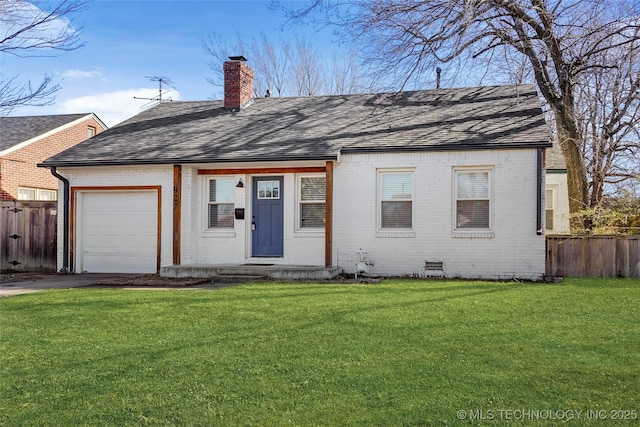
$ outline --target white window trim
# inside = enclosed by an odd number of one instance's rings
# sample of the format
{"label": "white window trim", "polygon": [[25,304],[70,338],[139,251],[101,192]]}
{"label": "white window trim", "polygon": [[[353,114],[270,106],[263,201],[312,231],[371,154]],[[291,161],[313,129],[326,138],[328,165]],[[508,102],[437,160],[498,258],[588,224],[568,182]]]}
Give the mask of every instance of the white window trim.
{"label": "white window trim", "polygon": [[[453,167],[452,176],[452,237],[457,238],[495,238],[494,225],[494,199],[495,195],[493,182],[494,166],[457,166]],[[457,229],[457,177],[458,173],[469,173],[472,172],[488,172],[489,210],[489,228],[463,228]]]}
{"label": "white window trim", "polygon": [[211,180],[224,179],[226,178],[234,180],[236,176],[232,175],[224,175],[206,176],[203,177],[202,193],[203,207],[201,208],[202,216],[202,237],[236,237],[235,222],[235,217],[234,220],[234,228],[208,228],[209,216],[209,188]]}
{"label": "white window trim", "polygon": [[[554,186],[549,186],[545,188],[544,208],[545,216],[544,214],[545,221],[544,228],[546,232],[552,233],[555,231],[556,219],[556,207],[557,205],[556,200],[557,186],[553,185]],[[547,228],[546,214],[547,208],[547,204],[546,191],[551,191],[552,196],[551,197],[551,206],[553,221],[553,228]]]}
{"label": "white window trim", "polygon": [[[302,178],[323,178],[327,179],[325,174],[301,173],[295,175],[295,184],[296,188],[295,195],[295,200],[294,229],[296,237],[323,237],[325,233],[325,227],[307,227],[303,228],[300,226],[301,216],[301,210],[300,208],[302,204],[301,190],[302,186]],[[326,208],[326,194],[325,196],[325,210]]]}
{"label": "white window trim", "polygon": [[[416,203],[415,196],[415,168],[381,168],[376,171],[377,178],[376,181],[376,228],[375,237],[382,238],[415,238],[415,219],[416,221],[415,208]],[[399,228],[395,229],[387,228],[382,228],[382,176],[386,174],[408,174],[411,176],[411,194],[412,210],[411,212],[412,228]]]}

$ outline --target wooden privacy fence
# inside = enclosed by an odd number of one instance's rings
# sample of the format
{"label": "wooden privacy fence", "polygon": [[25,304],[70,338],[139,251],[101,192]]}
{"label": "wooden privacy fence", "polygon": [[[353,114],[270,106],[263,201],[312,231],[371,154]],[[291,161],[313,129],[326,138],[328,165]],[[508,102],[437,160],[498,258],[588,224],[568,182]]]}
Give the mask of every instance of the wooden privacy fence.
{"label": "wooden privacy fence", "polygon": [[27,201],[0,201],[1,212],[0,221],[0,247],[1,251],[0,258],[0,269],[4,271],[56,271],[57,239],[57,202]]}
{"label": "wooden privacy fence", "polygon": [[546,241],[546,276],[555,276],[598,277],[631,277],[640,278],[640,236],[596,236],[582,237],[560,236],[547,236]]}

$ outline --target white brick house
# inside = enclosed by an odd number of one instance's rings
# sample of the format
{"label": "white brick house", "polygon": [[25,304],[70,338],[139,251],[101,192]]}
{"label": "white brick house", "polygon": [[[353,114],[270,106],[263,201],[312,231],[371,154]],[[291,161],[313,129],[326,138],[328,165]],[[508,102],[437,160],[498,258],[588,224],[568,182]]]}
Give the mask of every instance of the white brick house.
{"label": "white brick house", "polygon": [[[236,92],[232,106],[219,101],[165,103],[148,110],[89,141],[43,162],[65,178],[59,189],[69,197],[60,199],[60,214],[59,267],[76,272],[155,272],[173,266],[191,266],[260,264],[339,267],[348,272],[388,275],[541,279],[545,271],[544,216],[544,150],[551,146],[534,86],[504,86],[378,94],[293,98],[250,98],[246,87],[225,88],[225,95]],[[227,79],[242,86],[251,84],[250,68],[236,58],[224,71],[236,74]]]}

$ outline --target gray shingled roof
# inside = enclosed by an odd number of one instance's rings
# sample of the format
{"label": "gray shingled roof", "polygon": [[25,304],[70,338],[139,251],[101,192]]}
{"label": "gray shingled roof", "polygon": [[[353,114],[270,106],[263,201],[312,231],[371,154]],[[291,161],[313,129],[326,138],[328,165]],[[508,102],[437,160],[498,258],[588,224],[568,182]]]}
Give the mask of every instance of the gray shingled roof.
{"label": "gray shingled roof", "polygon": [[552,147],[546,150],[546,170],[566,170],[566,163],[564,155],[562,149],[555,139]]}
{"label": "gray shingled roof", "polygon": [[76,114],[54,115],[32,116],[6,117],[0,117],[0,151],[7,149],[52,130],[65,125],[86,116],[91,113],[86,113],[82,114]]}
{"label": "gray shingled roof", "polygon": [[542,147],[550,146],[548,133],[534,85],[420,91],[384,94],[275,98],[259,98],[242,111],[225,111],[222,101],[181,102],[163,103],[45,161],[45,166],[62,166],[270,161],[335,159],[340,152],[408,150],[435,150]]}

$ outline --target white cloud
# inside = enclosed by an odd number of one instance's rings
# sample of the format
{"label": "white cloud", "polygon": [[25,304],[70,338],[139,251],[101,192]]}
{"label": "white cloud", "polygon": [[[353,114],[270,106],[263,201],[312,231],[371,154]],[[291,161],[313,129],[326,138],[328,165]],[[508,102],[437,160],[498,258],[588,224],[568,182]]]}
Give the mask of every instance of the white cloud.
{"label": "white cloud", "polygon": [[6,39],[3,47],[6,51],[21,56],[29,54],[39,50],[49,50],[52,40],[72,38],[77,34],[68,17],[51,15],[49,11],[42,10],[34,4],[24,1],[3,1],[0,7],[2,16],[0,28],[0,38]]}
{"label": "white cloud", "polygon": [[[141,107],[145,106],[151,102],[143,99],[134,99],[134,97],[143,98],[152,98],[158,95],[158,89],[142,88],[138,88],[78,97],[69,99],[55,104],[58,114],[84,113],[95,113],[107,126],[111,127],[143,111]],[[167,96],[176,101],[180,99],[180,93],[174,90]]]}
{"label": "white cloud", "polygon": [[101,77],[102,73],[100,70],[96,69],[89,71],[82,70],[78,69],[71,69],[61,73],[62,76],[73,80],[78,80],[88,78],[92,78]]}

